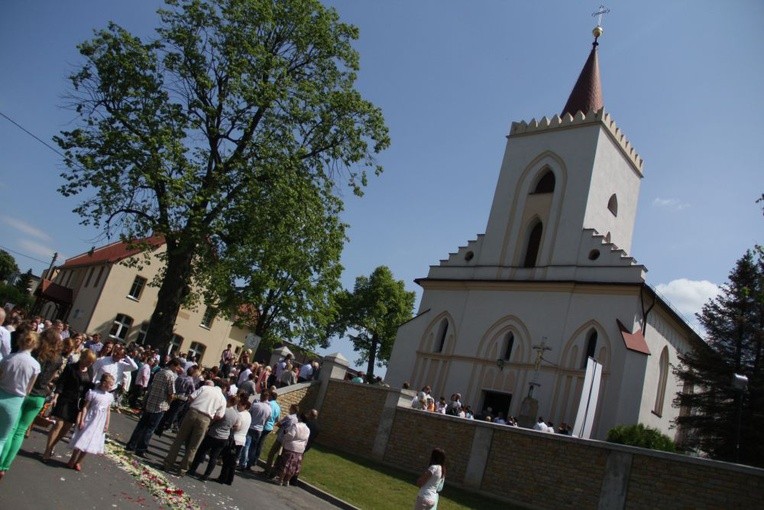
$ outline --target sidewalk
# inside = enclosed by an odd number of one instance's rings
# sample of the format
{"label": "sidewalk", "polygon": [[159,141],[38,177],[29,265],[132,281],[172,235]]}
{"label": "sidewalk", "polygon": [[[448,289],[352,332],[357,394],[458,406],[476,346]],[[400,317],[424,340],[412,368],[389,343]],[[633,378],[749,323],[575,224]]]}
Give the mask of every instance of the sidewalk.
{"label": "sidewalk", "polygon": [[[70,453],[67,443],[58,443],[53,459],[46,465],[40,461],[39,454],[44,448],[46,434],[39,429],[34,429],[30,437],[25,441],[13,466],[0,483],[0,508],[77,509],[106,509],[169,508],[168,500],[174,497],[164,490],[164,479],[182,491],[181,499],[189,499],[203,509],[222,508],[240,510],[263,504],[268,508],[306,510],[349,508],[345,504],[320,491],[308,491],[298,487],[283,487],[271,484],[251,474],[238,475],[231,487],[213,481],[203,482],[191,477],[179,477],[152,470],[150,476],[141,476],[142,481],[120,468],[115,461],[105,456],[86,456],[81,473],[64,467]],[[117,444],[115,450],[121,452],[119,445],[128,439],[137,420],[133,417],[112,412],[110,438]],[[147,460],[132,463],[133,471],[141,471],[144,464],[156,469],[168,450],[173,436],[167,434],[162,438],[153,438]],[[160,488],[162,499],[152,496],[147,485]],[[212,476],[217,476],[218,467]]]}

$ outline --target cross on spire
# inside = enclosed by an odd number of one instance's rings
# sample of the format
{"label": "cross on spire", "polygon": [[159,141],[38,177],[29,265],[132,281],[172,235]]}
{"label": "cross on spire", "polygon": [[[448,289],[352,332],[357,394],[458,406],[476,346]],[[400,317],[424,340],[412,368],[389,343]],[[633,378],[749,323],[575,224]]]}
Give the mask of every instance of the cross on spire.
{"label": "cross on spire", "polygon": [[605,5],[600,5],[597,11],[593,13],[592,14],[593,17],[597,17],[597,26],[601,26],[602,24],[602,19],[603,15],[610,13],[610,9],[604,6]]}

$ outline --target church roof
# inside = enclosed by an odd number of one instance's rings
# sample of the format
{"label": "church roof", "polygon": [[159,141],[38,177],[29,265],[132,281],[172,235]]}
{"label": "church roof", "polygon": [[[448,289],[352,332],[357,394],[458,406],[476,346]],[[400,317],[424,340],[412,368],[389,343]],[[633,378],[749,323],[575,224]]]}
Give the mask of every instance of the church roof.
{"label": "church roof", "polygon": [[591,111],[597,111],[603,108],[603,98],[600,80],[597,51],[598,44],[595,39],[590,53],[574,87],[560,115],[562,117],[569,113],[573,118],[580,111],[586,114]]}

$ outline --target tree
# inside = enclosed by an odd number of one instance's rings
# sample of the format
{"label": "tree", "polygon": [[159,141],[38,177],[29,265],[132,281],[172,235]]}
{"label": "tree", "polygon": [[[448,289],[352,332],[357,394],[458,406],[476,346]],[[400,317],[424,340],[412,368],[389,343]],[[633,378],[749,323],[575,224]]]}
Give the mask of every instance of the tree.
{"label": "tree", "polygon": [[[764,467],[764,359],[764,252],[759,246],[738,260],[719,296],[706,303],[698,317],[707,334],[707,347],[680,354],[681,365],[674,370],[684,385],[684,391],[680,392],[673,403],[684,410],[676,421],[683,436],[682,447],[703,451],[713,458],[730,461],[736,458],[736,438],[738,422],[741,426],[739,460],[743,463]],[[748,390],[742,394],[731,386],[732,374],[745,375],[748,379]]]}
{"label": "tree", "polygon": [[[333,317],[333,297],[340,289],[341,264],[340,259],[346,227],[338,218],[342,203],[327,192],[325,197],[297,172],[283,172],[280,176],[283,182],[270,187],[263,196],[258,197],[258,216],[244,210],[242,216],[228,221],[227,228],[231,242],[225,242],[223,261],[218,267],[218,277],[213,279],[226,309],[236,310],[247,302],[250,313],[244,315],[255,333],[263,339],[262,346],[272,345],[280,338],[300,337],[306,347],[328,346],[327,327]],[[247,237],[232,242],[240,231]]]}
{"label": "tree", "polygon": [[13,256],[4,250],[0,250],[0,281],[6,281],[13,273],[18,273],[19,269]]}
{"label": "tree", "polygon": [[[113,23],[78,47],[86,62],[71,78],[74,90],[72,104],[82,121],[76,129],[64,132],[55,140],[65,151],[67,168],[60,191],[66,196],[91,192],[75,209],[85,222],[134,243],[153,234],[162,234],[166,240],[165,267],[159,286],[158,300],[146,335],[162,346],[169,342],[179,307],[198,298],[193,288],[205,289],[206,299],[231,297],[219,295],[222,268],[240,264],[234,272],[240,275],[262,263],[246,257],[258,251],[270,262],[291,246],[272,242],[266,251],[251,247],[239,250],[232,244],[259,242],[261,231],[282,218],[273,218],[288,174],[319,193],[324,215],[336,213],[339,179],[344,179],[359,196],[367,181],[366,169],[381,173],[374,156],[390,144],[381,111],[353,89],[360,58],[350,43],[358,37],[358,29],[340,21],[336,10],[326,8],[317,0],[166,0],[169,8],[161,11],[157,39],[145,42]],[[265,195],[275,202],[260,209],[258,200]],[[284,316],[282,320],[297,321],[301,318]]]}
{"label": "tree", "polygon": [[30,295],[30,289],[32,285],[33,277],[33,273],[31,268],[25,273],[21,274],[13,286],[23,295]]}
{"label": "tree", "polygon": [[375,365],[384,366],[389,360],[398,327],[412,318],[415,296],[415,292],[406,291],[403,280],[395,280],[390,269],[385,266],[379,266],[369,277],[361,276],[356,278],[354,290],[341,292],[338,297],[338,319],[334,326],[334,332],[341,335],[350,330],[354,331],[350,336],[355,351],[360,353],[359,362],[367,361],[367,377],[372,378]]}

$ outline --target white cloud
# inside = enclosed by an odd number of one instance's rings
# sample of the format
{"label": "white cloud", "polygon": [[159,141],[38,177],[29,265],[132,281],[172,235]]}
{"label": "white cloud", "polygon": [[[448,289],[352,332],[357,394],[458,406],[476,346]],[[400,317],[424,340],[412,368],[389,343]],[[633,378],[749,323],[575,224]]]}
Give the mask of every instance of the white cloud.
{"label": "white cloud", "polygon": [[36,241],[25,239],[21,239],[17,242],[23,249],[25,251],[36,256],[40,256],[44,259],[51,259],[55,251],[54,249]]}
{"label": "white cloud", "polygon": [[690,205],[675,198],[670,198],[666,199],[658,197],[656,197],[652,203],[653,206],[668,209],[674,211],[679,211],[690,207]]}
{"label": "white cloud", "polygon": [[670,281],[666,284],[660,284],[656,286],[656,290],[665,298],[699,330],[699,326],[695,314],[700,312],[704,304],[709,300],[717,296],[721,291],[720,287],[713,283],[706,280],[698,281],[690,280],[682,278]]}
{"label": "white cloud", "polygon": [[53,239],[47,233],[23,221],[6,215],[1,215],[2,221],[13,228],[23,233],[41,240],[50,242]]}

